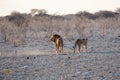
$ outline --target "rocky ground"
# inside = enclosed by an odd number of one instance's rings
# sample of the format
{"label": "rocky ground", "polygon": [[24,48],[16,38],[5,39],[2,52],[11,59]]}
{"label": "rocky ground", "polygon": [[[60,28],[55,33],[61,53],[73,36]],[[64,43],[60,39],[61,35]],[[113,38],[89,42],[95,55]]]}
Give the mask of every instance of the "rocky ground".
{"label": "rocky ground", "polygon": [[64,48],[64,54],[59,54],[61,55],[56,54],[55,51],[53,43],[49,42],[48,43],[39,41],[35,41],[33,42],[28,41],[27,44],[19,46],[20,47],[12,47],[6,43],[0,43],[0,80],[120,80],[120,38],[118,37],[119,38],[104,39],[100,38],[95,40],[89,39],[88,48],[88,53],[82,52],[84,53],[73,53],[72,45],[73,46],[74,45],[74,41],[70,41],[64,40],[65,45]]}
{"label": "rocky ground", "polygon": [[[118,53],[82,53],[74,54],[70,53],[72,54],[62,55],[51,54],[49,55],[34,55],[18,56],[4,57],[0,57],[0,80],[120,80],[120,54]],[[8,73],[7,71],[8,69]]]}

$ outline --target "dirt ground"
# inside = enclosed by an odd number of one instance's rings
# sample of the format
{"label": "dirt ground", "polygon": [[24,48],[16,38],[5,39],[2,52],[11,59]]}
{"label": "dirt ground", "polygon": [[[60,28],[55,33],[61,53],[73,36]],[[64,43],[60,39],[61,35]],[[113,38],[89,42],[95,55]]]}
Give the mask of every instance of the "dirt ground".
{"label": "dirt ground", "polygon": [[0,43],[0,80],[120,80],[120,38],[102,39],[101,38],[95,40],[89,39],[88,47],[88,51],[89,52],[85,53],[86,52],[78,53],[76,49],[76,53],[73,53],[73,50],[72,46],[74,45],[74,41],[70,41],[64,40],[64,54],[61,54],[59,55],[55,53],[55,48],[53,43],[51,42],[46,43],[45,41],[41,42],[42,41],[36,41],[32,42],[28,41],[27,44],[22,45],[18,47],[13,47],[9,45],[6,43]]}
{"label": "dirt ground", "polygon": [[[5,57],[0,57],[0,80],[120,80],[120,54],[118,53],[80,53],[74,54],[70,53],[72,54],[60,55],[53,54],[47,55],[30,55]],[[8,71],[10,72],[6,72],[6,68]]]}

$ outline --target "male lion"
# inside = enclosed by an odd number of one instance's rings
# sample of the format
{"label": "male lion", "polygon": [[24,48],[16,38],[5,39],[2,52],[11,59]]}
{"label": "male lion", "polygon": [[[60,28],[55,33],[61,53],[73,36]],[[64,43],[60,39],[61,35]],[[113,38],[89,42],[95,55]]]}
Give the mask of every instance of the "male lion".
{"label": "male lion", "polygon": [[52,40],[55,44],[56,48],[56,53],[63,53],[63,40],[61,36],[57,34],[52,34],[51,38],[51,42]]}
{"label": "male lion", "polygon": [[[78,51],[81,52],[81,48],[83,48],[84,45],[85,48],[87,53],[87,47],[88,39],[87,38],[85,39],[77,39],[73,48],[74,48],[74,54],[75,52],[76,46],[78,46]],[[82,50],[82,51],[83,51],[84,50]]]}

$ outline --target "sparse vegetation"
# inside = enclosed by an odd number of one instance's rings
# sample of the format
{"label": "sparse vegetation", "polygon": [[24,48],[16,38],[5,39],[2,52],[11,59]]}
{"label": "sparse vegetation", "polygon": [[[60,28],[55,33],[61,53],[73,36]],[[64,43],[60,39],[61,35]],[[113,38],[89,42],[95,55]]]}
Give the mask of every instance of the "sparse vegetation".
{"label": "sparse vegetation", "polygon": [[11,45],[16,46],[17,46],[25,41],[25,39],[28,27],[29,21],[28,19],[30,18],[27,17],[28,15],[17,13],[19,12],[12,12],[11,15],[6,16],[2,19],[4,20],[1,20],[1,24],[0,22],[1,26],[0,29],[1,27],[1,32],[3,36],[3,38],[5,42],[9,42]]}
{"label": "sparse vegetation", "polygon": [[[44,39],[49,39],[51,34],[53,33],[57,33],[61,34],[64,38],[73,38],[77,37],[78,38],[82,36],[83,37],[88,37],[103,36],[107,36],[112,35],[119,36],[120,34],[119,29],[120,31],[120,19],[119,8],[115,11],[117,12],[107,11],[100,11],[93,14],[86,11],[82,12],[81,11],[75,14],[69,15],[51,15],[47,14],[47,11],[43,9],[39,10],[40,9],[32,9],[31,12],[32,15],[34,14],[34,16],[29,15],[31,14],[22,14],[18,12],[15,11],[11,13],[12,14],[4,17],[1,17],[0,20],[0,35],[2,39],[0,39],[2,41],[8,42],[12,45],[14,46],[18,46],[24,42],[25,42],[25,39],[39,39],[37,40]],[[73,34],[77,34],[76,36]],[[37,11],[37,15],[36,13]]]}
{"label": "sparse vegetation", "polygon": [[[18,12],[15,11],[10,14],[12,15],[8,15],[4,17],[0,17],[0,80],[119,80],[120,78],[120,14],[119,16],[120,9],[119,9],[115,12],[107,11],[101,13],[101,11],[94,14],[87,12],[88,11],[83,12],[79,12],[75,14],[61,15],[55,15],[57,14],[51,15],[47,14],[47,11],[43,9],[42,10],[36,9],[32,9],[30,13],[29,14],[25,14]],[[50,41],[51,34],[59,34],[59,39],[55,42],[61,43],[61,45],[60,45],[63,49],[63,54],[59,55],[56,55],[55,51],[55,47],[52,42],[53,41]],[[77,44],[81,46],[83,51],[74,53],[76,43]],[[77,46],[76,49],[80,49]],[[87,49],[83,49],[85,48],[85,45]],[[86,50],[88,52],[83,52]],[[21,44],[26,43],[23,45]],[[60,38],[61,35],[62,38]]]}

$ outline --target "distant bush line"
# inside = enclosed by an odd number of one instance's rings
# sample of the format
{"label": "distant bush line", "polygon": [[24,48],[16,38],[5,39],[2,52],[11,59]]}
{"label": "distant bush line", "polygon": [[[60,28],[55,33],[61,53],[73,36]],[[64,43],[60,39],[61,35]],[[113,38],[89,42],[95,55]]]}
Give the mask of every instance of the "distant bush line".
{"label": "distant bush line", "polygon": [[120,31],[119,33],[120,27],[120,9],[118,8],[116,12],[108,11],[101,11],[94,13],[90,13],[86,11],[80,11],[75,14],[69,14],[65,15],[53,14],[54,15],[47,14],[47,11],[43,9],[41,10],[36,9],[32,9],[30,13],[22,13],[14,11],[9,15],[2,17],[0,17],[0,42],[2,41],[7,42],[13,46],[18,46],[22,44],[25,44],[27,39],[35,40],[46,39],[44,40],[49,39],[50,35],[53,33],[57,33],[61,34],[64,38],[71,39],[73,39],[81,37],[91,37],[111,35],[120,36]]}

